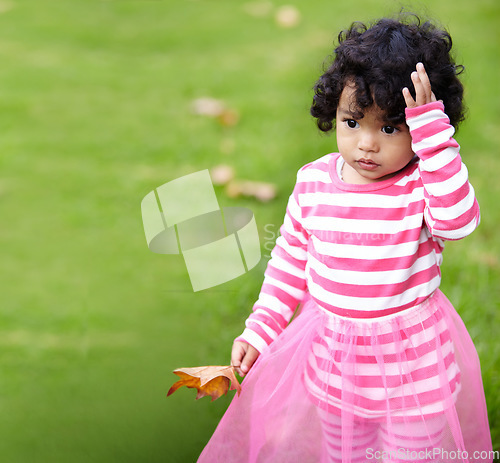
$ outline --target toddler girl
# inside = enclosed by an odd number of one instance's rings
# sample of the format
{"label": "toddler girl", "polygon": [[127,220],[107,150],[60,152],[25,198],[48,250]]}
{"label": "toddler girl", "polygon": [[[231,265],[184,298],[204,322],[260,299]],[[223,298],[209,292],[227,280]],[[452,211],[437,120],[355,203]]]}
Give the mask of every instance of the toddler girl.
{"label": "toddler girl", "polygon": [[[241,396],[235,398],[198,461],[214,463],[245,462],[359,462],[374,461],[491,462],[491,443],[477,352],[460,318],[439,288],[444,241],[464,238],[478,226],[480,211],[453,133],[463,116],[463,88],[457,76],[462,70],[450,56],[452,42],[448,33],[418,18],[402,16],[398,19],[383,19],[368,27],[356,22],[340,35],[333,63],[317,82],[311,111],[322,131],[330,131],[335,123],[339,153],[329,154],[300,168],[279,237],[268,264],[262,289],[242,335],[233,343],[232,362],[242,375],[248,372]],[[299,303],[301,312],[289,323]]]}

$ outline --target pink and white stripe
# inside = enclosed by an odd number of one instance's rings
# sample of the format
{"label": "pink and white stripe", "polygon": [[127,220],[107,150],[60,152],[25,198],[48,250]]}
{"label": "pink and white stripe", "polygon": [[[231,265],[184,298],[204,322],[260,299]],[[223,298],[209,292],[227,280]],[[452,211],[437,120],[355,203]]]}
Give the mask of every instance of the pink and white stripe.
{"label": "pink and white stripe", "polygon": [[[385,462],[415,462],[414,458],[411,458],[413,452],[425,453],[428,449],[431,456],[441,443],[446,424],[443,416],[438,416],[426,421],[425,425],[421,422],[397,424],[392,424],[390,433],[385,423],[380,424],[367,422],[356,423],[352,430],[352,438],[353,444],[350,450],[350,463],[364,463],[374,459],[379,455],[386,455]],[[342,421],[340,417],[328,413],[319,409],[325,445],[329,463],[342,463],[343,445]],[[431,457],[424,460],[429,463],[438,461]]]}
{"label": "pink and white stripe", "polygon": [[[313,342],[304,377],[305,387],[319,405],[335,414],[342,410],[363,419],[377,420],[385,418],[389,410],[393,419],[404,416],[405,420],[443,413],[455,401],[460,389],[460,372],[456,362],[454,348],[447,325],[439,306],[440,291],[420,305],[395,314],[373,320],[362,320],[354,323],[349,319],[330,314]],[[449,389],[452,398],[451,402],[442,401],[443,388]]]}
{"label": "pink and white stripe", "polygon": [[341,316],[361,319],[387,316],[420,304],[439,287],[444,240],[458,240],[471,233],[479,224],[479,210],[465,165],[461,162],[458,143],[452,138],[454,133],[440,101],[406,111],[416,156],[407,167],[390,179],[365,185],[346,184],[339,178],[338,170],[343,161],[339,154],[329,154],[303,167],[298,173],[296,185],[289,201],[283,225],[267,268],[261,292],[240,339],[248,342],[261,351],[275,339],[287,325],[297,306],[308,291],[316,303],[325,310]]}

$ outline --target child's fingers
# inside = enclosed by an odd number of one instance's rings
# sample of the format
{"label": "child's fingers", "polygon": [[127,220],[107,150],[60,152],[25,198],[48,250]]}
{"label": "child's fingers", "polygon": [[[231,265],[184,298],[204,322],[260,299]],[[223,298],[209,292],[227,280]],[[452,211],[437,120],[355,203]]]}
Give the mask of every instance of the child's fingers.
{"label": "child's fingers", "polygon": [[416,71],[412,72],[410,77],[415,90],[415,100],[411,95],[408,88],[403,88],[403,94],[407,108],[412,108],[432,102],[437,100],[432,91],[430,80],[423,64],[418,62],[416,66]]}
{"label": "child's fingers", "polygon": [[416,98],[415,99],[417,107],[426,103],[425,89],[420,77],[420,76],[418,72],[414,71],[411,75],[411,79],[415,89]]}
{"label": "child's fingers", "polygon": [[253,365],[260,354],[259,351],[252,346],[246,343],[240,341],[236,341],[233,345],[231,356],[231,364],[236,370],[240,376],[244,376],[250,369]]}
{"label": "child's fingers", "polygon": [[240,370],[242,371],[243,375],[247,373],[253,365],[260,354],[256,349],[249,345],[244,358],[243,359]]}
{"label": "child's fingers", "polygon": [[432,93],[430,80],[423,64],[424,63],[417,63],[416,69],[421,83],[422,83],[424,90],[425,95],[428,99],[429,102]]}
{"label": "child's fingers", "polygon": [[238,341],[233,344],[233,346],[231,354],[231,365],[236,368],[236,369],[241,376],[241,369],[240,371],[241,362],[244,357],[246,352],[245,345],[247,343],[238,342]]}
{"label": "child's fingers", "polygon": [[405,99],[406,106],[409,108],[413,108],[417,106],[417,105],[410,92],[408,88],[406,86],[402,91],[404,99]]}

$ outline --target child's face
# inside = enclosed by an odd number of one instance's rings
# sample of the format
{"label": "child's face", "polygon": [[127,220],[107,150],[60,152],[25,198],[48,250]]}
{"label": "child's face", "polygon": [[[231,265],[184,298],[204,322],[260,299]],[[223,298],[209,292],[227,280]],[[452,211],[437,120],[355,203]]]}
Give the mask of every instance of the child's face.
{"label": "child's face", "polygon": [[403,124],[395,126],[387,122],[384,117],[384,113],[378,106],[374,105],[362,111],[363,117],[359,119],[359,114],[353,114],[352,109],[356,107],[354,97],[355,86],[348,83],[344,88],[337,108],[336,127],[337,142],[339,151],[345,161],[343,172],[343,178],[346,183],[365,184],[383,180],[389,178],[402,169],[410,162],[414,155],[411,146],[411,137],[407,125]]}

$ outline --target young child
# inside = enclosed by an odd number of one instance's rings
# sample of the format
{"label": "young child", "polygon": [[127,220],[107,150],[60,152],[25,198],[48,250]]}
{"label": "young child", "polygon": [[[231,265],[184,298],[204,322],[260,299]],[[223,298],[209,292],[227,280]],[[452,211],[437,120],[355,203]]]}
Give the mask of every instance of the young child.
{"label": "young child", "polygon": [[[333,63],[317,82],[311,111],[322,131],[330,131],[335,123],[339,153],[329,154],[300,168],[282,228],[267,268],[262,289],[242,335],[233,343],[232,363],[245,377],[241,396],[235,398],[201,456],[199,462],[382,462],[491,462],[491,443],[478,358],[473,344],[459,316],[439,288],[444,240],[458,240],[470,234],[479,224],[479,208],[453,133],[463,116],[463,88],[457,76],[462,70],[450,56],[452,42],[448,32],[413,16],[402,15],[397,19],[383,19],[368,27],[356,22],[340,35]],[[290,322],[298,303],[302,306],[299,315]]]}

